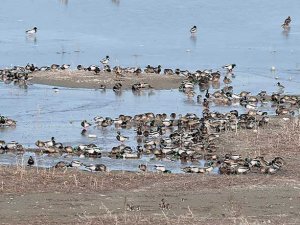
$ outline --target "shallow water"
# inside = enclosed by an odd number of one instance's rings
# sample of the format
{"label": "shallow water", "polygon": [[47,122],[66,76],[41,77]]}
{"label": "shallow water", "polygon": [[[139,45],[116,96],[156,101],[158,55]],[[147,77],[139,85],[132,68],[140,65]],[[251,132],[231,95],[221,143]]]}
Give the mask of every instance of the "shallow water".
{"label": "shallow water", "polygon": [[[267,1],[254,0],[250,1],[228,0],[204,1],[192,0],[183,2],[179,0],[167,0],[158,2],[154,0],[140,1],[136,0],[128,1],[116,0],[108,1],[79,1],[71,0],[67,1],[33,0],[2,0],[0,11],[0,30],[5,31],[0,33],[1,57],[0,67],[14,65],[23,65],[29,62],[42,65],[69,63],[75,66],[79,64],[89,65],[98,64],[100,59],[106,55],[110,55],[112,64],[119,64],[123,66],[133,66],[137,65],[143,67],[149,64],[160,64],[164,67],[188,69],[220,68],[223,64],[236,62],[238,71],[249,74],[258,73],[263,76],[274,65],[282,75],[288,77],[296,70],[299,75],[300,63],[300,17],[298,12],[300,5],[299,0],[290,0],[286,3],[279,0]],[[285,33],[280,26],[288,15],[292,16],[291,30]],[[34,36],[25,36],[25,30],[38,26],[38,33]],[[194,25],[198,25],[198,32],[196,37],[190,37],[189,29]]]}
{"label": "shallow water", "polygon": [[[42,85],[30,85],[25,89],[15,85],[0,83],[1,105],[1,114],[9,117],[17,121],[17,126],[12,128],[0,128],[0,139],[7,141],[17,141],[25,147],[35,147],[35,141],[40,140],[49,140],[53,135],[56,139],[56,141],[61,142],[65,145],[70,145],[74,146],[79,144],[94,143],[101,147],[104,152],[109,152],[112,147],[119,145],[119,143],[116,139],[116,133],[119,129],[122,134],[131,138],[125,144],[131,146],[134,150],[137,145],[134,129],[123,129],[112,126],[106,128],[90,127],[85,137],[81,133],[81,121],[85,119],[91,121],[96,116],[108,116],[114,119],[121,114],[132,115],[148,112],[169,114],[175,112],[178,114],[195,113],[201,117],[202,105],[197,103],[196,97],[189,98],[177,90],[155,90],[143,91],[139,95],[135,95],[132,91],[122,91],[121,95],[117,95],[111,90],[105,91],[86,89],[59,88],[58,92],[50,86]],[[180,168],[184,165],[190,165],[190,163],[181,165],[180,161],[165,160],[161,161],[153,160],[151,156],[145,156],[138,160],[128,160],[112,159],[105,157],[98,159],[79,159],[86,164],[97,163],[105,163],[111,170],[129,170],[136,171],[137,167],[141,162],[146,163],[150,166],[158,163],[165,165],[174,172],[180,172]],[[36,155],[38,165],[47,167],[55,165],[59,160],[70,161],[79,157],[60,156]],[[255,94],[259,92],[261,87],[246,81],[239,81],[237,74],[233,82],[237,94],[245,88]],[[0,164],[21,163],[22,158],[26,160],[31,153],[26,153],[25,156],[18,156],[11,154],[6,154],[0,156]],[[220,106],[212,105],[211,111],[227,112],[232,109],[236,109],[241,112],[245,112],[245,109],[238,105],[229,106]],[[291,81],[289,87],[289,93],[299,93],[298,85]],[[260,109],[268,112],[273,115],[275,110],[268,106]],[[269,93],[277,90],[277,86],[273,85],[266,89]],[[95,138],[89,138],[87,134],[92,134],[98,136]],[[203,94],[200,90],[195,89],[197,94]]]}

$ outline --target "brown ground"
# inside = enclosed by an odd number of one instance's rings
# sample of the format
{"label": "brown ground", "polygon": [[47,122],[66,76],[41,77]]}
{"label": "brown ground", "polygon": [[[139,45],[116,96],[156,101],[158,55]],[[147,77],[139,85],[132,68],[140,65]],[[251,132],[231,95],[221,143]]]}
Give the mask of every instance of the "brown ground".
{"label": "brown ground", "polygon": [[143,82],[149,83],[154,89],[167,89],[178,88],[181,82],[184,78],[180,76],[174,75],[166,75],[148,74],[144,73],[138,76],[131,74],[127,74],[121,78],[120,77],[116,78],[115,74],[113,73],[102,72],[96,75],[94,72],[73,70],[66,70],[60,71],[35,72],[31,74],[33,76],[32,83],[66,87],[77,88],[88,88],[97,89],[102,84],[106,85],[110,90],[117,82],[121,82],[123,86],[122,89],[131,89],[131,86],[136,83]]}
{"label": "brown ground", "polygon": [[[300,132],[298,119],[285,122],[281,119],[272,119],[268,127],[258,129],[256,133],[252,130],[233,132],[228,132],[222,135],[219,144],[221,153],[235,152],[245,156],[263,155],[268,159],[278,156],[282,156],[286,163],[281,171],[274,175],[258,174],[235,175],[229,176],[217,176],[198,174],[189,174],[125,173],[94,173],[82,172],[70,169],[62,170],[14,167],[0,167],[0,224],[143,224],[300,224],[300,173],[299,164]],[[169,210],[160,209],[159,204],[162,198],[171,205]],[[140,211],[127,211],[127,204],[140,207]]]}

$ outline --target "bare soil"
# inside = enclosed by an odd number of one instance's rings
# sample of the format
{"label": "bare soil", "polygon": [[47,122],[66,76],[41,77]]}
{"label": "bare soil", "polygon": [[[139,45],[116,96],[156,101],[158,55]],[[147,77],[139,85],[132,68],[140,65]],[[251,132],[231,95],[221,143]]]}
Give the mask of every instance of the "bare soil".
{"label": "bare soil", "polygon": [[[273,118],[267,127],[254,130],[246,130],[222,133],[219,143],[220,153],[238,153],[245,157],[254,157],[262,154],[267,160],[279,156],[284,157],[285,163],[283,169],[276,174],[272,175],[254,173],[241,175],[177,174],[139,173],[119,172],[93,173],[68,169],[64,170],[17,167],[0,167],[0,224],[7,224],[300,224],[300,176],[299,161],[300,135],[299,122],[297,118],[286,121],[280,118]],[[160,207],[162,199],[170,206],[165,209]],[[133,210],[128,209],[129,204]]]}
{"label": "bare soil", "polygon": [[68,70],[60,70],[58,71],[51,71],[35,72],[31,74],[33,77],[31,81],[32,83],[66,87],[75,88],[85,88],[98,89],[102,85],[106,85],[107,89],[112,89],[115,84],[119,82],[122,84],[122,89],[131,89],[132,85],[136,83],[143,82],[150,84],[153,88],[158,90],[163,89],[171,89],[178,88],[180,84],[184,77],[180,76],[174,75],[152,74],[144,73],[138,76],[133,74],[126,74],[122,77],[116,77],[115,73],[101,72],[99,74],[95,74],[95,72],[88,71]]}

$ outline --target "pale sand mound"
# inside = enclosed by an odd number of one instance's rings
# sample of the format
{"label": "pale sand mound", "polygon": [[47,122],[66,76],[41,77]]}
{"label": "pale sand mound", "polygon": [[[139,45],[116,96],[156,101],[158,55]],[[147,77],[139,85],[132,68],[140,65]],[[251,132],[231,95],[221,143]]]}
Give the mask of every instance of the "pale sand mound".
{"label": "pale sand mound", "polygon": [[32,73],[33,78],[31,81],[37,84],[43,84],[55,86],[59,86],[75,88],[89,88],[96,89],[100,87],[100,85],[106,85],[107,88],[111,89],[115,84],[119,82],[123,85],[122,88],[125,89],[131,89],[132,85],[136,83],[143,82],[148,83],[155,89],[174,89],[178,88],[180,84],[184,77],[175,75],[149,74],[144,73],[140,75],[131,74],[127,74],[123,77],[116,77],[115,73],[102,72],[98,74],[89,71],[67,70],[62,71],[50,71],[36,72]]}

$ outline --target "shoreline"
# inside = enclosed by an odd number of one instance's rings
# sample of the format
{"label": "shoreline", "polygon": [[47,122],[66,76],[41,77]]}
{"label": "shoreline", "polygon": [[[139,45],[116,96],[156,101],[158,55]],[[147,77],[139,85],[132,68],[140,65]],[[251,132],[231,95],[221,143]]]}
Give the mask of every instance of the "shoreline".
{"label": "shoreline", "polygon": [[142,82],[147,83],[152,86],[154,90],[159,90],[178,89],[180,83],[184,80],[183,76],[158,74],[150,74],[144,73],[138,76],[131,74],[127,74],[121,78],[117,78],[112,71],[111,73],[105,72],[100,72],[98,75],[93,72],[86,71],[66,70],[63,71],[41,71],[32,73],[29,75],[33,78],[29,81],[34,84],[38,84],[54,86],[62,87],[75,88],[100,89],[100,85],[105,85],[107,89],[112,89],[116,83],[122,83],[122,90],[130,90],[133,84]]}

